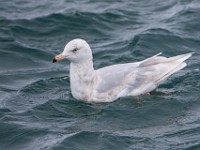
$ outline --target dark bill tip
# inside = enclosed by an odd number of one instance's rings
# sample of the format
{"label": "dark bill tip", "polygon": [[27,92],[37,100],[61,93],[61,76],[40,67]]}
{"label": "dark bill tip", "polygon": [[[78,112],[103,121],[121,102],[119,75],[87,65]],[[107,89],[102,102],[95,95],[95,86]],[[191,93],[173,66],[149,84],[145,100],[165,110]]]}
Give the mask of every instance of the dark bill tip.
{"label": "dark bill tip", "polygon": [[53,57],[52,63],[54,63],[58,61],[54,58]]}

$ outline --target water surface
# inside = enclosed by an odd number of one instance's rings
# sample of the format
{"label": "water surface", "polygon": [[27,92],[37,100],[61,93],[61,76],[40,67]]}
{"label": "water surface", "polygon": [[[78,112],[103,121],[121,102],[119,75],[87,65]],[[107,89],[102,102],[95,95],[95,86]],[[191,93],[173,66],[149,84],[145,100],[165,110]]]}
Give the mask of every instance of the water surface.
{"label": "water surface", "polygon": [[[175,150],[179,149],[196,150],[200,149],[200,79],[200,58],[199,54],[200,32],[200,2],[196,0],[171,0],[165,1],[161,0],[139,1],[115,0],[94,2],[90,0],[83,0],[79,2],[68,0],[55,1],[51,0],[30,1],[22,0],[1,1],[0,10],[0,129],[0,149],[7,150],[41,150],[45,149],[54,150],[67,149],[71,150],[104,149],[114,149],[125,150],[129,149],[144,150]],[[112,103],[98,104],[89,104],[75,100],[71,94],[69,84],[69,61],[64,61],[52,65],[51,58],[62,51],[66,43],[73,38],[84,38],[91,46],[94,56],[94,67],[98,68],[109,65],[142,60],[162,51],[164,56],[170,56],[190,52],[195,54],[188,61],[188,66],[168,79],[161,87],[176,91],[169,95],[157,94],[141,97],[142,103],[138,104],[133,97],[122,98]]]}

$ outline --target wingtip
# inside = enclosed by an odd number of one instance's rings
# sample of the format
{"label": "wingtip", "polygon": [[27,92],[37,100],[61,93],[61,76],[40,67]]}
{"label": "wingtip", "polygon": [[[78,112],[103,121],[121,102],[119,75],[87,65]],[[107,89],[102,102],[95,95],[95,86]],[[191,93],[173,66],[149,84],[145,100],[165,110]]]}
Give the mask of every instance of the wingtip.
{"label": "wingtip", "polygon": [[188,52],[190,53],[186,53],[185,55],[187,58],[185,59],[187,59],[193,55],[195,53],[193,52]]}
{"label": "wingtip", "polygon": [[159,52],[159,53],[154,56],[157,56],[162,55],[162,52]]}
{"label": "wingtip", "polygon": [[191,57],[195,52],[189,52],[191,53],[187,53],[190,54]]}
{"label": "wingtip", "polygon": [[183,62],[192,56],[193,52],[189,52],[189,53],[182,54],[174,57],[171,58],[177,60],[175,61]]}

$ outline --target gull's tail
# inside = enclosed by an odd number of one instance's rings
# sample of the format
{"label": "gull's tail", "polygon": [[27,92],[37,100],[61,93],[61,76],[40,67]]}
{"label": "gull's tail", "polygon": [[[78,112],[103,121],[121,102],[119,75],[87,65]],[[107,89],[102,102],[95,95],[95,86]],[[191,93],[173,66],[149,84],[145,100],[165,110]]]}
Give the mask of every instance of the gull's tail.
{"label": "gull's tail", "polygon": [[193,53],[191,52],[192,53],[188,53],[175,56],[168,58],[169,62],[170,61],[183,62],[190,57],[191,57]]}
{"label": "gull's tail", "polygon": [[169,63],[170,67],[170,68],[161,78],[157,80],[158,83],[162,83],[164,81],[171,75],[187,66],[186,62],[183,61],[187,60],[190,56],[191,57],[193,53],[185,53],[187,54],[183,54],[168,58],[165,61],[165,63]]}
{"label": "gull's tail", "polygon": [[[158,78],[155,81],[158,85],[166,80],[169,76],[178,71],[182,69],[187,65],[184,61],[190,57],[191,57],[193,53],[188,53],[175,56],[167,58],[162,56],[158,56],[162,53],[158,53],[158,54],[151,57],[147,59],[146,59],[140,63],[140,67],[149,67],[154,66],[154,67],[158,66],[157,71],[160,72],[158,76],[154,78]],[[165,66],[160,66],[160,65],[164,65]]]}

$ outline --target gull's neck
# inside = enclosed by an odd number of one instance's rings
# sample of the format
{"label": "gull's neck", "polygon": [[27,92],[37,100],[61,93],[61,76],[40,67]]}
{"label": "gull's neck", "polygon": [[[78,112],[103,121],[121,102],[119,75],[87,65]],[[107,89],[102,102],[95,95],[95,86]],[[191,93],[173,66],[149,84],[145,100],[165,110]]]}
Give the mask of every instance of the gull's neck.
{"label": "gull's neck", "polygon": [[71,62],[70,67],[70,75],[78,75],[78,77],[79,77],[84,80],[84,79],[87,80],[93,76],[94,72],[93,62],[92,59],[91,60],[87,60],[77,63],[77,62],[75,63]]}
{"label": "gull's neck", "polygon": [[70,67],[70,85],[72,93],[73,96],[77,99],[84,100],[91,99],[92,97],[92,91],[94,84],[96,80],[95,72],[93,67],[93,63],[92,60],[88,60],[83,62],[77,63],[75,63],[71,62]]}

